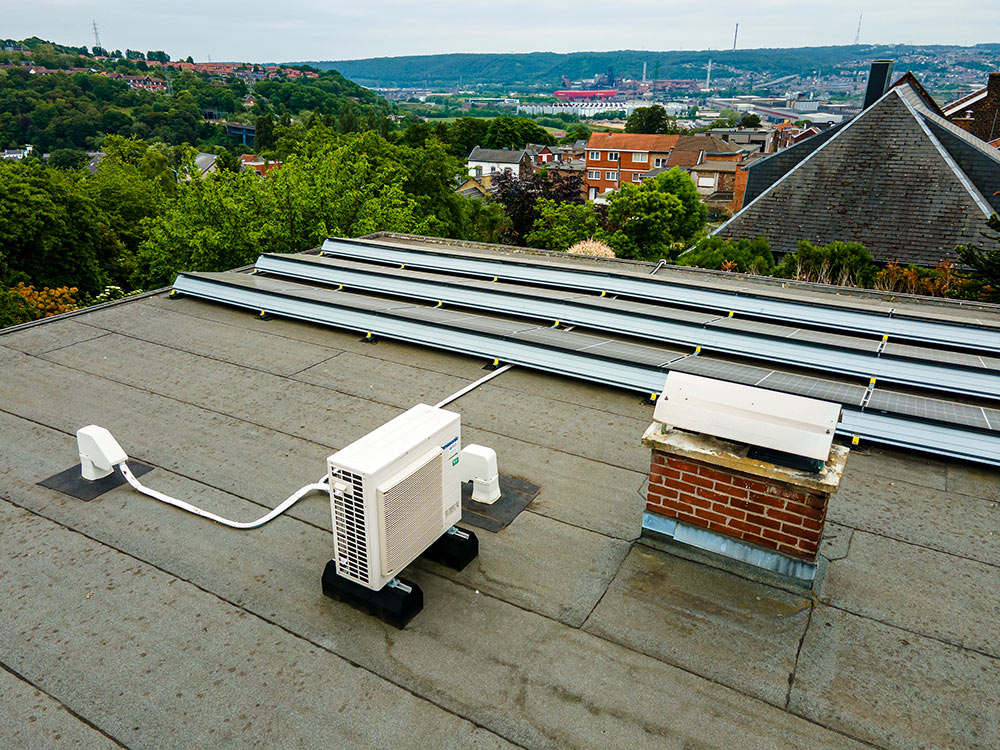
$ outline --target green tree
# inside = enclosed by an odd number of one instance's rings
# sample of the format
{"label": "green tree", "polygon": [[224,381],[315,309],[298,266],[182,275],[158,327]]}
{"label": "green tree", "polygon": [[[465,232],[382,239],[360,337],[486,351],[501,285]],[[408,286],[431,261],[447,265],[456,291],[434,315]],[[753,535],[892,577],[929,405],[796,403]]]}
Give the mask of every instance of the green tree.
{"label": "green tree", "polygon": [[48,162],[51,167],[69,169],[75,169],[84,165],[88,159],[86,151],[78,149],[57,149],[51,153]]}
{"label": "green tree", "polygon": [[592,130],[582,123],[578,123],[569,129],[564,137],[560,139],[560,143],[565,144],[572,144],[578,141],[588,141]]}
{"label": "green tree", "polygon": [[514,150],[523,149],[527,143],[533,143],[545,145],[555,145],[555,140],[547,131],[532,120],[527,118],[497,117],[490,121],[486,131],[484,142],[479,144],[485,148],[499,149],[506,148]]}
{"label": "green tree", "polygon": [[609,197],[606,235],[603,239],[619,257],[653,260],[660,258],[674,258],[684,244],[694,240],[703,229],[707,218],[707,210],[689,176],[677,167],[667,172],[644,181],[639,185],[625,184]]}
{"label": "green tree", "polygon": [[534,221],[533,230],[526,236],[527,246],[539,248],[564,251],[578,242],[600,235],[602,228],[602,220],[592,204],[588,203],[582,204],[560,203],[550,199],[541,198],[534,204],[539,217]]}
{"label": "green tree", "polygon": [[984,246],[972,243],[956,247],[961,262],[972,268],[964,287],[977,298],[988,302],[1000,302],[1000,216],[994,212],[987,221],[987,230],[982,233],[987,242]]}
{"label": "green tree", "polygon": [[674,219],[672,231],[673,241],[689,245],[699,238],[704,230],[707,219],[707,208],[698,193],[696,185],[688,173],[676,167],[649,180],[644,180],[641,186],[665,192],[675,196],[681,201],[682,210]]}
{"label": "green tree", "polygon": [[104,269],[114,264],[122,247],[108,225],[106,218],[91,198],[78,188],[76,174],[46,167],[39,162],[0,163],[0,253],[9,278],[0,279],[0,286],[11,286],[17,279],[36,286],[57,287],[67,285],[75,286],[85,293],[96,294],[109,279]]}
{"label": "green tree", "polygon": [[134,283],[145,288],[169,284],[181,270],[223,270],[252,262],[260,251],[293,252],[315,247],[327,236],[357,236],[377,231],[426,232],[429,221],[419,216],[417,201],[403,190],[407,171],[396,158],[391,146],[375,133],[339,135],[323,125],[313,126],[301,137],[297,152],[289,154],[282,168],[262,180],[250,173],[221,172],[208,179],[178,184],[176,197],[166,211],[144,224],[148,235],[139,248]]}
{"label": "green tree", "polygon": [[216,164],[220,171],[238,172],[242,169],[240,160],[236,155],[224,148],[218,149]]}
{"label": "green tree", "polygon": [[739,125],[740,128],[759,128],[761,124],[761,119],[757,114],[749,113],[744,115],[740,118]]}
{"label": "green tree", "polygon": [[259,153],[274,148],[276,144],[275,131],[275,124],[273,118],[269,113],[261,116],[257,117],[255,125],[254,147]]}
{"label": "green tree", "polygon": [[448,150],[451,155],[465,161],[475,146],[485,146],[489,122],[482,118],[461,117],[450,126],[447,133]]}
{"label": "green tree", "polygon": [[664,108],[658,104],[648,107],[637,107],[626,121],[625,132],[643,134],[660,134],[668,132],[671,124]]}

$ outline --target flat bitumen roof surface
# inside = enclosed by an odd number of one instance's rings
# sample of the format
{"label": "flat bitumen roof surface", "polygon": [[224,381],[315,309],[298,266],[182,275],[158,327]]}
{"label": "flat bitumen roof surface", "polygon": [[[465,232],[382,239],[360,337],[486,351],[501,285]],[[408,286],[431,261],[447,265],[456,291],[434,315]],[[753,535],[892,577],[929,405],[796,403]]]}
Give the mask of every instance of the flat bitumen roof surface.
{"label": "flat bitumen roof surface", "polygon": [[909,452],[864,445],[852,451],[840,492],[831,499],[818,584],[813,591],[639,540],[649,456],[639,442],[653,411],[632,393],[513,368],[449,405],[462,415],[463,440],[495,448],[502,473],[528,480],[542,489],[532,504],[498,534],[479,530],[480,555],[462,573],[419,560],[405,574],[423,589],[426,608],[402,631],[323,595],[319,580],[332,551],[328,496],[314,494],[268,525],[254,531],[232,531],[119,486],[88,504],[36,483],[78,463],[75,430],[93,422],[109,429],[133,459],[153,466],[143,483],[230,518],[251,520],[324,472],[326,457],[417,403],[434,403],[482,376],[484,361],[385,340],[371,346],[351,333],[161,294],[146,296],[0,335],[0,747],[23,747],[782,748],[995,748],[1000,745],[1000,471]]}

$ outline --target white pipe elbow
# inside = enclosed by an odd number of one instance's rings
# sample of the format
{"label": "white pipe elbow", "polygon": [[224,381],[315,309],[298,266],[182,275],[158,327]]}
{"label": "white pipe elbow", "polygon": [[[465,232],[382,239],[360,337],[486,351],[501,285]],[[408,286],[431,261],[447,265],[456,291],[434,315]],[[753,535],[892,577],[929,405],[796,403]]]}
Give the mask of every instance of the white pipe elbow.
{"label": "white pipe elbow", "polygon": [[89,425],[77,431],[78,447],[83,478],[91,481],[103,478],[111,474],[118,465],[128,460],[128,456],[108,430],[96,425]]}
{"label": "white pipe elbow", "polygon": [[472,500],[484,504],[491,504],[496,502],[501,496],[498,473],[496,453],[493,449],[480,445],[472,444],[467,446],[461,451],[462,481],[473,481],[473,487]]}

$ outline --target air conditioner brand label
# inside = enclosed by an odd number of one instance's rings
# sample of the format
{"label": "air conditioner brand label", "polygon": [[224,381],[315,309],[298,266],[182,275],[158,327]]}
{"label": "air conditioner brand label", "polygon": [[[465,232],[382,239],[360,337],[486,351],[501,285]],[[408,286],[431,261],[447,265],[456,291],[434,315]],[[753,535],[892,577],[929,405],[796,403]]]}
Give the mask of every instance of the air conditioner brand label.
{"label": "air conditioner brand label", "polygon": [[447,454],[452,466],[456,466],[459,461],[459,439],[456,437],[443,446],[442,445],[442,450]]}

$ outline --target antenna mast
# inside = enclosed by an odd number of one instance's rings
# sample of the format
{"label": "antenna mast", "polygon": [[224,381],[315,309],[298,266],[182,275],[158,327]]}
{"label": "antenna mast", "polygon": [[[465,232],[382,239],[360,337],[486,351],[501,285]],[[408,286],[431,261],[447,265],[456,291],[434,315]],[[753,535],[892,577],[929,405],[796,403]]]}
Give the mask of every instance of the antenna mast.
{"label": "antenna mast", "polygon": [[96,20],[92,21],[92,25],[95,41],[95,47],[102,48],[97,25]]}
{"label": "antenna mast", "polygon": [[858,45],[860,42],[860,36],[862,24],[863,16],[863,12],[859,16],[859,20],[856,35],[854,41],[854,45]]}
{"label": "antenna mast", "polygon": [[739,24],[737,21],[735,28],[733,46],[733,51],[735,51],[737,47],[737,43]]}

